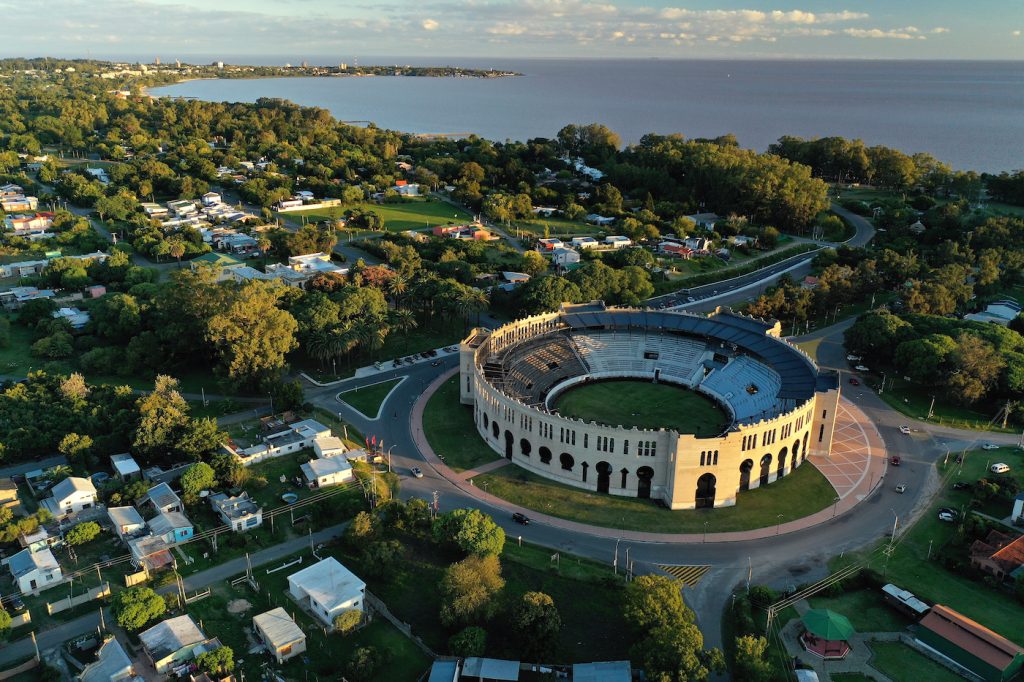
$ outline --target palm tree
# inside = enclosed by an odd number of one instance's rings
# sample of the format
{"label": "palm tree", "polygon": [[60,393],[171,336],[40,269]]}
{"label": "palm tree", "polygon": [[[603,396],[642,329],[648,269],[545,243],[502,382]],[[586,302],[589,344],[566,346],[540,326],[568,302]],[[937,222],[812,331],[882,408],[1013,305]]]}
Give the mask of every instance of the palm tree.
{"label": "palm tree", "polygon": [[477,324],[479,324],[479,317],[481,312],[487,309],[489,301],[486,293],[476,288],[466,287],[462,293],[458,301],[458,307],[463,314],[464,322],[464,332],[466,331],[469,317],[475,312],[477,316]]}
{"label": "palm tree", "polygon": [[399,302],[402,294],[406,292],[408,288],[408,279],[400,273],[396,273],[387,283],[387,292],[391,295],[394,307],[399,309]]}
{"label": "palm tree", "polygon": [[408,344],[408,333],[418,326],[415,316],[410,310],[396,310],[389,316],[389,320],[392,327],[404,336],[403,353],[406,351]]}
{"label": "palm tree", "polygon": [[325,330],[317,330],[310,335],[305,345],[307,355],[319,362],[321,369],[324,369],[325,361],[330,358],[335,354],[335,349],[332,344],[332,339],[330,334]]}
{"label": "palm tree", "polygon": [[177,259],[179,269],[181,264],[181,257],[185,254],[186,250],[185,243],[179,240],[174,240],[169,243],[168,250],[168,254]]}
{"label": "palm tree", "polygon": [[262,262],[265,269],[267,262],[267,257],[272,247],[272,242],[265,234],[261,234],[257,239],[257,247],[260,251],[262,256]]}

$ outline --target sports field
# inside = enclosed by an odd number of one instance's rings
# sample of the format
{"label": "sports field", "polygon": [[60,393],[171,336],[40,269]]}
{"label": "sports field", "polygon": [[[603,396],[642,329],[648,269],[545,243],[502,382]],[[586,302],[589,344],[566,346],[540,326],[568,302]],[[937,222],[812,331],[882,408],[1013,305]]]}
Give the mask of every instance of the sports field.
{"label": "sports field", "polygon": [[307,222],[336,219],[343,216],[347,210],[353,209],[377,212],[383,220],[385,229],[390,232],[431,228],[438,225],[468,223],[473,219],[470,214],[442,201],[433,199],[410,199],[401,202],[388,204],[362,203],[302,211],[292,211],[278,215],[293,223],[299,223],[304,217]]}
{"label": "sports field", "polygon": [[562,416],[594,421],[613,426],[672,429],[702,437],[718,436],[729,423],[728,415],[714,402],[696,392],[674,385],[647,381],[627,380],[593,383],[570,389],[560,396],[555,405]]}

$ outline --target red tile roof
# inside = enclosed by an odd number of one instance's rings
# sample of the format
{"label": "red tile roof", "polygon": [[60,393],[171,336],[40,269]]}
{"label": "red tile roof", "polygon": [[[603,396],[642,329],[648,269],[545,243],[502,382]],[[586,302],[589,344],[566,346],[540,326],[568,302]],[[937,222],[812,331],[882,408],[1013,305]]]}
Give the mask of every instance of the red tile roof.
{"label": "red tile roof", "polygon": [[999,670],[1003,670],[1011,664],[1016,656],[1024,654],[1024,649],[998,634],[948,607],[936,604],[926,616],[920,621],[920,625],[953,644]]}

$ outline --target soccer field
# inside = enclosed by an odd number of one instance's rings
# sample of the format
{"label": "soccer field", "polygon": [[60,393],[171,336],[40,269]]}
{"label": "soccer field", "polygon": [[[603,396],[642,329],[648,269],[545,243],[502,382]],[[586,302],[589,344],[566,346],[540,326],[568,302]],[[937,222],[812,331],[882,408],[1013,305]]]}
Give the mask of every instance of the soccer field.
{"label": "soccer field", "polygon": [[645,428],[649,429],[662,427],[703,437],[719,435],[728,424],[728,416],[715,402],[695,392],[675,385],[645,381],[628,380],[598,382],[571,389],[558,398],[555,406],[561,415],[616,426]]}

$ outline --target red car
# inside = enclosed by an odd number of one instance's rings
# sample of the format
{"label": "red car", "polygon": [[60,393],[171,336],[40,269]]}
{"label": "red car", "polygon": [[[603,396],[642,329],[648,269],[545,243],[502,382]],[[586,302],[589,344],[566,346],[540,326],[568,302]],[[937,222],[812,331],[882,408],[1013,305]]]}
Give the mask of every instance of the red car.
{"label": "red car", "polygon": [[860,380],[855,377],[850,377],[849,382],[852,385],[859,386],[860,384]]}
{"label": "red car", "polygon": [[890,464],[893,466],[899,466],[901,463],[901,458],[898,456],[892,456],[890,459]]}

